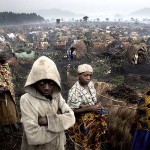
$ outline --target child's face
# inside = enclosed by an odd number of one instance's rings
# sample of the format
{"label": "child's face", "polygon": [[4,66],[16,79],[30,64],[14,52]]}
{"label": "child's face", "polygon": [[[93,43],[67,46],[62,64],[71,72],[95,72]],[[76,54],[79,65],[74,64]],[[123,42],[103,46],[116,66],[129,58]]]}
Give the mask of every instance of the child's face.
{"label": "child's face", "polygon": [[50,95],[52,95],[54,87],[56,86],[56,83],[54,81],[46,79],[42,80],[41,80],[36,83],[35,84],[36,89],[44,96],[47,97]]}

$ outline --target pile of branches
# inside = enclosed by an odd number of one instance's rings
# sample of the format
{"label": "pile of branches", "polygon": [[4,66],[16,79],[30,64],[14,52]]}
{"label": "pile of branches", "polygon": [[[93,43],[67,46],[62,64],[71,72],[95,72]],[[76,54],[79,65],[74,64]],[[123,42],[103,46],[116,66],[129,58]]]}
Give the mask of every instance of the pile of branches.
{"label": "pile of branches", "polygon": [[125,86],[126,85],[119,85],[114,88],[115,89],[109,90],[107,91],[107,95],[108,93],[109,95],[114,97],[115,98],[126,100],[128,100],[126,101],[133,104],[137,103],[138,98],[139,99],[138,95],[136,91],[130,88]]}

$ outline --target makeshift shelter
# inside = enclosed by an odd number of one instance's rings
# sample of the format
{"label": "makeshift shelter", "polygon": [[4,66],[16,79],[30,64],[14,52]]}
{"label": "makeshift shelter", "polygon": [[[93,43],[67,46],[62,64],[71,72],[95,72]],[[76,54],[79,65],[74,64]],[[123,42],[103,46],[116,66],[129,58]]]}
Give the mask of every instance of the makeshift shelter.
{"label": "makeshift shelter", "polygon": [[138,44],[133,44],[128,48],[127,53],[129,60],[130,63],[134,64],[138,64],[145,63],[147,60],[148,52],[146,44],[142,43]]}
{"label": "makeshift shelter", "polygon": [[146,40],[146,43],[149,47],[150,45],[150,38],[149,36]]}
{"label": "makeshift shelter", "polygon": [[109,47],[115,40],[113,37],[107,34],[100,34],[99,37],[98,37],[94,39],[93,40],[92,44],[93,42],[93,48],[95,51],[99,51],[100,52],[106,49],[108,48],[106,47]]}
{"label": "makeshift shelter", "polygon": [[47,42],[42,42],[40,41],[35,43],[37,44],[35,45],[37,49],[39,49],[44,50],[49,48],[50,46],[51,45]]}
{"label": "makeshift shelter", "polygon": [[0,34],[6,33],[5,32],[3,28],[0,28]]}
{"label": "makeshift shelter", "polygon": [[0,35],[0,43],[3,43],[5,40],[4,36]]}
{"label": "makeshift shelter", "polygon": [[66,44],[68,43],[64,40],[58,40],[54,43],[54,47],[55,49],[64,50],[66,49]]}
{"label": "makeshift shelter", "polygon": [[14,33],[9,33],[8,35],[7,33],[7,38],[13,40],[16,38],[16,37]]}
{"label": "makeshift shelter", "polygon": [[28,53],[24,51],[24,52],[17,53],[16,51],[15,56],[18,58],[30,59],[33,59],[35,57],[35,53],[36,52],[32,51],[29,53]]}
{"label": "makeshift shelter", "polygon": [[11,46],[9,42],[3,41],[5,42],[0,42],[0,49],[5,50],[10,50],[11,52]]}
{"label": "makeshift shelter", "polygon": [[85,44],[82,40],[76,40],[76,42],[72,44],[70,48],[74,48],[76,51],[76,58],[80,58],[84,56],[85,56],[85,55],[87,52],[87,48]]}
{"label": "makeshift shelter", "polygon": [[139,43],[140,39],[138,34],[135,32],[131,32],[129,36],[129,37],[128,41],[132,43]]}

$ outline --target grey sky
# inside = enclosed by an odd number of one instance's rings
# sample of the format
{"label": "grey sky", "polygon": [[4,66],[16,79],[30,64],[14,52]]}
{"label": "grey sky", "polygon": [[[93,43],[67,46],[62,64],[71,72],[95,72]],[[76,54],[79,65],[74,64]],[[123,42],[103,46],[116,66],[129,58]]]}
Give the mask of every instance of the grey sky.
{"label": "grey sky", "polygon": [[150,8],[150,0],[0,0],[0,12],[5,11],[20,12],[37,11],[35,10],[45,9],[58,8],[63,10],[67,10],[71,11],[75,13],[93,14],[100,13],[128,13],[141,9],[146,8]]}

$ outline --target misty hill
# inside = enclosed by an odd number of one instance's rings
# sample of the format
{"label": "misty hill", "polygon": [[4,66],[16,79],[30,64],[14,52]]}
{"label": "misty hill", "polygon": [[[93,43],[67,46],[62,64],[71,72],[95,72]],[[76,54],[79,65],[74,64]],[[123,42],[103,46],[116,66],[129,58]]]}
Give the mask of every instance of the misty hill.
{"label": "misty hill", "polygon": [[150,8],[145,8],[138,10],[129,14],[129,16],[134,17],[139,17],[148,18],[146,17],[150,18]]}
{"label": "misty hill", "polygon": [[44,8],[44,10],[40,10],[36,12],[38,14],[46,19],[55,18],[69,18],[82,17],[85,15],[81,14],[77,14],[70,11],[63,10],[54,8],[53,9],[49,9],[45,10]]}
{"label": "misty hill", "polygon": [[20,24],[21,26],[21,24],[32,23],[38,23],[44,21],[44,18],[40,16],[35,13],[29,13],[31,14],[26,13],[22,13],[18,14],[20,13],[6,12],[0,12],[0,25],[16,25]]}

